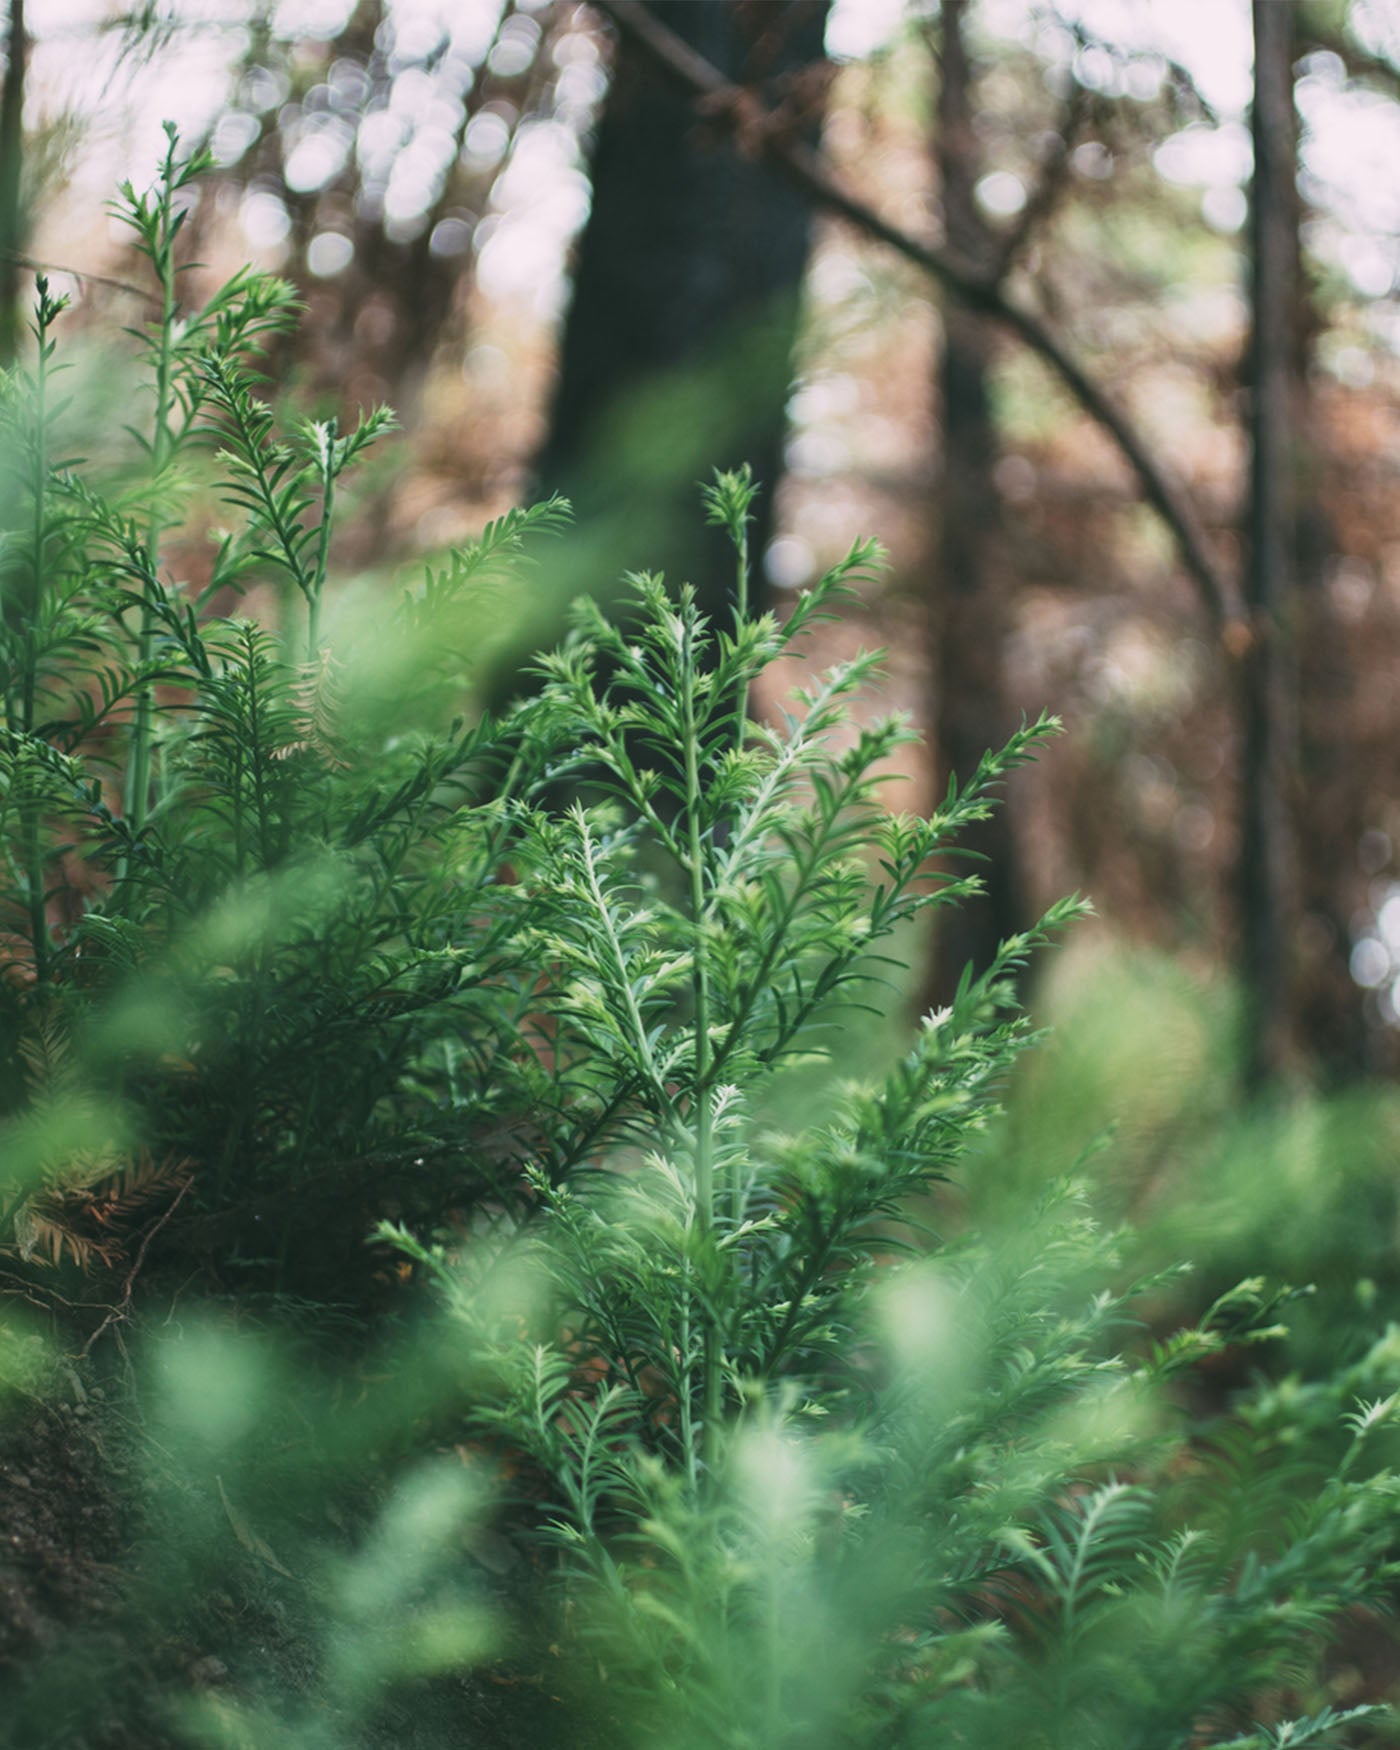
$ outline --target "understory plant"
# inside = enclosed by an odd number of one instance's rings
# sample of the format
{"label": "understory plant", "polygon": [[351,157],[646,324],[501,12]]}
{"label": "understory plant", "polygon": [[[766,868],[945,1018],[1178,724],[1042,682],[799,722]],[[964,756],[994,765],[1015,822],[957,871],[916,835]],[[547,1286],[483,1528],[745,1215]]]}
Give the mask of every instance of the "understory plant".
{"label": "understory plant", "polygon": [[[1325,1646],[1385,1602],[1394,1579],[1396,1334],[1320,1381],[1250,1377],[1247,1357],[1279,1332],[1291,1295],[1248,1280],[1180,1330],[1158,1322],[1178,1273],[1135,1276],[1132,1238],[1097,1219],[1090,1167],[967,1222],[957,1181],[997,1146],[1003,1087],[1034,1035],[1016,994],[1027,957],[1084,909],[1068,899],[904,1037],[888,1011],[921,916],[974,890],[950,869],[959,837],[1056,726],[1028,724],[923,819],[891,812],[885,788],[910,729],[854,710],[878,665],[868,654],[816,675],[761,721],[751,702],[879,561],[862,541],[779,621],[749,608],[750,475],[718,473],[703,502],[734,547],[734,612],[715,624],[687,585],[640,573],[616,622],[586,598],[524,697],[494,718],[476,709],[472,684],[526,573],[528,539],[564,528],[559,502],[510,513],[395,593],[337,576],[336,522],[388,417],[283,419],[259,363],[297,314],[289,287],[247,272],[186,311],[177,246],[200,168],[173,137],[157,189],[118,201],[158,292],[134,346],[148,395],[125,438],[80,459],[57,385],[63,304],[40,282],[31,357],[6,383],[0,797],[4,842],[3,1268],[29,1298],[85,1269],[110,1278],[94,1331],[139,1339],[123,1387],[153,1488],[113,1617],[132,1644],[79,1643],[113,1687],[74,1685],[62,1652],[39,1656],[8,1716],[16,1743],[100,1743],[124,1694],[147,1744],[611,1743],[692,1746],[1252,1747],[1377,1742],[1385,1720],[1328,1676]],[[530,1727],[464,1728],[474,1666],[540,1693]],[[310,1309],[294,1358],[243,1331],[256,1290],[265,1320]],[[131,1685],[192,1638],[208,1656],[154,1697]],[[361,1326],[350,1361],[325,1336],[332,1304],[354,1299]]]}
{"label": "understory plant", "polygon": [[[876,1074],[842,1073],[896,931],[922,908],[961,900],[973,883],[929,876],[999,783],[1054,726],[1027,727],[925,820],[890,814],[878,794],[882,768],[907,733],[898,722],[853,726],[846,707],[871,671],[865,657],[814,680],[770,726],[746,720],[749,691],[873,555],[859,548],[778,626],[737,607],[732,628],[708,625],[689,592],[638,576],[634,620],[621,631],[584,602],[573,641],[542,663],[544,708],[567,724],[571,776],[603,800],[526,820],[517,849],[526,877],[554,896],[537,957],[553,970],[548,1067],[560,1106],[633,1114],[583,1172],[561,1178],[544,1152],[525,1169],[536,1204],[432,1246],[401,1227],[382,1230],[435,1279],[463,1344],[472,1434],[511,1467],[518,1511],[550,1558],[613,1717],[638,1744],[791,1746],[926,1743],[1145,1746],[1344,1742],[1373,1709],[1310,1708],[1309,1662],[1343,1611],[1383,1602],[1392,1579],[1397,1480],[1384,1466],[1400,1356],[1394,1334],[1324,1385],[1246,1391],[1204,1429],[1183,1412],[1181,1382],[1213,1361],[1278,1336],[1290,1293],[1251,1280],[1219,1298],[1195,1325],[1148,1343],[1133,1336],[1178,1273],[1133,1280],[1130,1238],[1100,1226],[1083,1182],[1069,1178],[1007,1210],[995,1231],[959,1231],[956,1203],[936,1190],[994,1136],[1001,1086],[1030,1037],[1012,977],[1035,945],[1083,909],[1065,901],[1030,936],[1014,938]],[[741,605],[752,486],[744,473],[719,476],[705,503],[734,539]]]}
{"label": "understory plant", "polygon": [[[487,640],[488,592],[528,532],[559,528],[561,504],[511,512],[397,593],[344,612],[338,641],[322,636],[336,516],[353,466],[394,422],[378,408],[342,434],[335,419],[276,421],[257,364],[299,314],[290,286],[243,271],[194,312],[182,308],[177,245],[204,159],[182,157],[174,131],[155,191],[124,190],[115,206],[159,288],[151,320],[135,332],[140,383],[124,441],[85,461],[72,455],[77,426],[101,429],[102,402],[61,399],[63,301],[39,280],[32,359],[9,378],[1,437],[12,477],[3,547],[5,718],[0,784],[6,850],[3,1103],[12,1123],[0,1185],[0,1239],[48,1263],[91,1263],[99,1231],[110,1259],[149,1208],[188,1185],[179,1223],[219,1277],[331,1294],[352,1289],[366,1225],[385,1203],[426,1212],[490,1186],[530,1108],[519,1082],[535,1065],[524,928],[535,901],[503,877],[519,800],[557,757],[546,722],[526,708],[499,722],[464,710],[464,685]],[[263,616],[236,612],[239,594],[259,590]]]}

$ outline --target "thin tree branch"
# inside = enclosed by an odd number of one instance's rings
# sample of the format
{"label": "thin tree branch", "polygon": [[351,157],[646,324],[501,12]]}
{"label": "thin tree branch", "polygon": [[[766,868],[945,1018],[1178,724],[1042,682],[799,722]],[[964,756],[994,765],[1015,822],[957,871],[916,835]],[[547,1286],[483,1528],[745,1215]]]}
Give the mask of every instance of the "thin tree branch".
{"label": "thin tree branch", "polygon": [[151,1242],[170,1220],[193,1185],[193,1177],[187,1177],[172,1201],[143,1236],[135,1259],[125,1279],[122,1296],[86,1341],[79,1353],[79,1359],[85,1359],[102,1335],[112,1326],[125,1318],[131,1304],[136,1280],[144,1264]]}
{"label": "thin tree branch", "polygon": [[1012,268],[1021,258],[1052,214],[1066,187],[1073,152],[1090,110],[1091,100],[1085,88],[1076,84],[1066,105],[1055,140],[1042,165],[1039,177],[1016,221],[997,243],[993,273],[999,283],[1004,283]]}
{"label": "thin tree branch", "polygon": [[595,7],[708,115],[725,120],[738,146],[777,165],[815,201],[930,273],[970,308],[1008,327],[1055,371],[1078,404],[1110,435],[1139,481],[1144,496],[1173,534],[1185,567],[1196,584],[1213,627],[1232,656],[1247,648],[1251,638],[1236,583],[1215,565],[1193,511],[1129,417],[1036,314],[1008,296],[994,279],[956,254],[915,237],[840,186],[822,155],[786,133],[755,93],[730,84],[718,70],[667,27],[639,0],[592,0]]}
{"label": "thin tree branch", "polygon": [[151,290],[119,278],[38,259],[25,253],[0,246],[0,260],[12,262],[21,267],[44,274],[61,274],[86,284],[102,286],[129,294],[149,303],[159,305],[160,300]]}
{"label": "thin tree branch", "polygon": [[[1088,88],[1075,81],[1063,108],[1053,143],[1041,163],[1037,180],[1019,214],[1009,225],[998,230],[988,227],[985,277],[1003,284],[1011,271],[1032,244],[1060,200],[1068,180],[1072,154],[1093,107],[1094,97]],[[921,32],[926,50],[944,80],[947,75],[937,22],[930,20]],[[948,221],[945,204],[945,236]]]}
{"label": "thin tree branch", "polygon": [[[1183,63],[1157,51],[1155,56],[1165,68],[1170,83],[1179,93],[1188,97],[1201,118],[1214,126],[1220,126],[1221,115],[1205,96],[1195,77]],[[1080,50],[1094,48],[1108,53],[1120,68],[1132,57],[1092,33],[1080,18],[1068,16],[1059,6],[1051,6],[1051,13],[1060,27],[1070,33]]]}
{"label": "thin tree branch", "polygon": [[1304,11],[1294,16],[1298,38],[1297,47],[1300,53],[1322,50],[1335,55],[1342,61],[1349,79],[1369,81],[1381,87],[1393,98],[1400,94],[1400,66],[1384,54],[1369,51],[1339,30],[1328,28],[1325,22],[1309,11]]}

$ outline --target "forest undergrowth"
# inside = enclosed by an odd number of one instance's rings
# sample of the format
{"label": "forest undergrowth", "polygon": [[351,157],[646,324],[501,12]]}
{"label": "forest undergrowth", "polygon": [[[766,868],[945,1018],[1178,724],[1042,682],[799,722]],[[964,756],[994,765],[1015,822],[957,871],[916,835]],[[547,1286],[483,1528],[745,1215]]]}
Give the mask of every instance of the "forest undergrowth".
{"label": "forest undergrowth", "polygon": [[[205,164],[171,134],[160,183],[116,202],[154,286],[153,314],[94,373],[64,351],[64,302],[38,281],[31,348],[3,389],[3,1053],[0,1057],[0,1693],[13,1746],[503,1745],[1249,1747],[1386,1742],[1400,1365],[1381,1167],[1337,1175],[1367,1199],[1361,1253],[1326,1256],[1322,1296],[1273,1273],[1320,1256],[1339,1206],[1318,1186],[1373,1119],[1280,1105],[1231,1119],[1186,1089],[1168,1114],[1109,1133],[1104,1066],[1142,1037],[1104,985],[1087,1060],[1045,1049],[1017,994],[1027,960],[1085,914],[1068,898],[911,1030],[891,999],[921,919],[976,892],[957,843],[1057,725],[1027,724],[924,819],[891,811],[884,778],[908,726],[851,721],[876,655],[813,676],[772,722],[750,716],[751,689],[879,565],[866,541],[777,618],[750,610],[752,478],[719,472],[701,506],[733,546],[733,616],[713,622],[688,587],[640,572],[611,618],[587,596],[517,702],[492,715],[478,705],[548,547],[568,575],[567,506],[517,509],[395,589],[336,575],[336,520],[353,514],[357,465],[394,424],[381,408],[350,429],[283,411],[265,375],[266,349],[298,319],[291,287],[250,270],[188,310],[179,233]],[[276,611],[239,614],[249,588]]]}

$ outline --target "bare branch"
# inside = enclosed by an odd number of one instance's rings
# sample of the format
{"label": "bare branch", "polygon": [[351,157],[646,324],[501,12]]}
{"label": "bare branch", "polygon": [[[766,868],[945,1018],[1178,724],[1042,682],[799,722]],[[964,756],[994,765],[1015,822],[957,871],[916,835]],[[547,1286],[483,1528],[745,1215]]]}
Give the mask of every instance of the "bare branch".
{"label": "bare branch", "polygon": [[38,259],[18,251],[0,247],[0,258],[32,271],[45,274],[60,274],[86,284],[99,285],[126,293],[158,306],[159,298],[149,289],[115,277]]}
{"label": "bare branch", "polygon": [[1323,51],[1336,55],[1343,63],[1350,79],[1369,82],[1385,91],[1392,98],[1400,97],[1400,66],[1386,55],[1367,50],[1341,30],[1328,28],[1325,22],[1310,11],[1300,11],[1296,17],[1299,53]]}
{"label": "bare branch", "polygon": [[951,251],[923,241],[888,220],[840,185],[822,155],[789,135],[752,91],[731,85],[713,65],[683,41],[638,0],[592,0],[597,9],[711,117],[724,120],[739,146],[777,165],[815,201],[930,273],[970,308],[993,319],[1013,332],[1054,370],[1076,401],[1112,438],[1139,481],[1144,497],[1172,532],[1185,567],[1196,584],[1212,625],[1230,653],[1236,654],[1251,641],[1236,583],[1216,567],[1193,511],[1126,413],[1036,314],[1011,297],[981,269]]}
{"label": "bare branch", "polygon": [[[1221,116],[1205,95],[1192,72],[1181,62],[1164,53],[1157,46],[1152,57],[1165,67],[1170,85],[1177,96],[1187,98],[1199,117],[1215,128],[1221,125]],[[1093,48],[1106,53],[1121,67],[1132,58],[1131,52],[1126,52],[1092,33],[1080,18],[1067,15],[1060,7],[1052,5],[1049,12],[1060,27],[1071,35],[1079,50]]]}
{"label": "bare branch", "polygon": [[[1078,142],[1096,102],[1089,88],[1074,81],[1064,104],[1054,138],[1041,163],[1036,182],[1019,214],[1009,226],[988,231],[986,278],[1004,281],[1052,216],[1067,184],[1073,150]],[[938,24],[932,19],[926,23],[921,34],[926,49],[941,78],[945,76],[944,59]]]}
{"label": "bare branch", "polygon": [[144,1234],[135,1259],[126,1277],[121,1298],[108,1312],[106,1316],[85,1342],[78,1355],[84,1360],[107,1329],[124,1319],[130,1308],[135,1282],[143,1266],[151,1243],[173,1216],[194,1182],[191,1175],[185,1179],[173,1200]]}
{"label": "bare branch", "polygon": [[1003,281],[1050,218],[1067,184],[1072,155],[1091,108],[1090,93],[1076,83],[1066,104],[1054,144],[1046,155],[1039,177],[1014,225],[998,242],[993,272],[998,281]]}

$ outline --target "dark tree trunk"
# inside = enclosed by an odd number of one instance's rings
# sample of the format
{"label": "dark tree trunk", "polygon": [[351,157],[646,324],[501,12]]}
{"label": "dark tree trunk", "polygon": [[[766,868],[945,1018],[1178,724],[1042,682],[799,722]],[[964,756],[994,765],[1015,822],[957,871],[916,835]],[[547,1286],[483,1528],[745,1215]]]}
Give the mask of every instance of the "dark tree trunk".
{"label": "dark tree trunk", "polygon": [[[810,242],[810,205],[776,170],[742,155],[705,124],[635,49],[622,44],[592,163],[593,205],[579,249],[549,436],[538,466],[538,487],[568,493],[584,528],[596,538],[593,580],[607,587],[624,568],[677,568],[699,588],[708,611],[727,618],[733,563],[717,537],[701,542],[696,485],[714,469],[749,461],[763,489],[753,540],[757,590],[773,495],[780,474],[800,289]],[[822,58],[827,1],[692,0],[683,5],[656,2],[665,23],[737,83],[763,82],[768,100],[801,102],[809,84],[797,76]],[[815,109],[807,105],[799,125],[810,126]]]}
{"label": "dark tree trunk", "polygon": [[[932,604],[935,744],[945,770],[966,781],[988,748],[1003,741],[1014,725],[1003,694],[1002,659],[1008,613],[1004,586],[996,574],[992,549],[1001,520],[993,470],[998,446],[987,384],[993,339],[986,322],[949,299],[943,308],[944,338],[939,381],[943,436],[943,464],[936,505],[937,539]],[[972,75],[964,33],[968,0],[943,0],[935,151],[947,246],[967,260],[986,260],[993,244],[973,198],[982,165],[973,116]],[[1005,805],[964,840],[984,860],[978,867],[986,888],[983,898],[945,913],[938,929],[924,995],[926,1008],[949,1001],[965,963],[985,970],[1002,938],[1025,927],[1026,913],[1016,841]]]}
{"label": "dark tree trunk", "polygon": [[1245,1012],[1244,1071],[1250,1085],[1260,1084],[1285,1066],[1289,1056],[1290,926],[1296,907],[1296,863],[1290,792],[1296,765],[1295,689],[1290,631],[1296,570],[1296,440],[1300,415],[1295,324],[1298,305],[1296,138],[1293,98],[1293,8],[1276,0],[1253,0],[1255,83],[1253,114],[1254,171],[1251,202],[1250,493],[1247,515],[1247,596],[1255,636],[1241,666],[1243,737],[1239,893]]}
{"label": "dark tree trunk", "polygon": [[28,47],[23,0],[10,0],[4,76],[0,86],[0,365],[9,365],[14,359],[22,326],[20,307],[20,264],[17,258],[23,242],[24,218],[22,199],[23,111]]}

